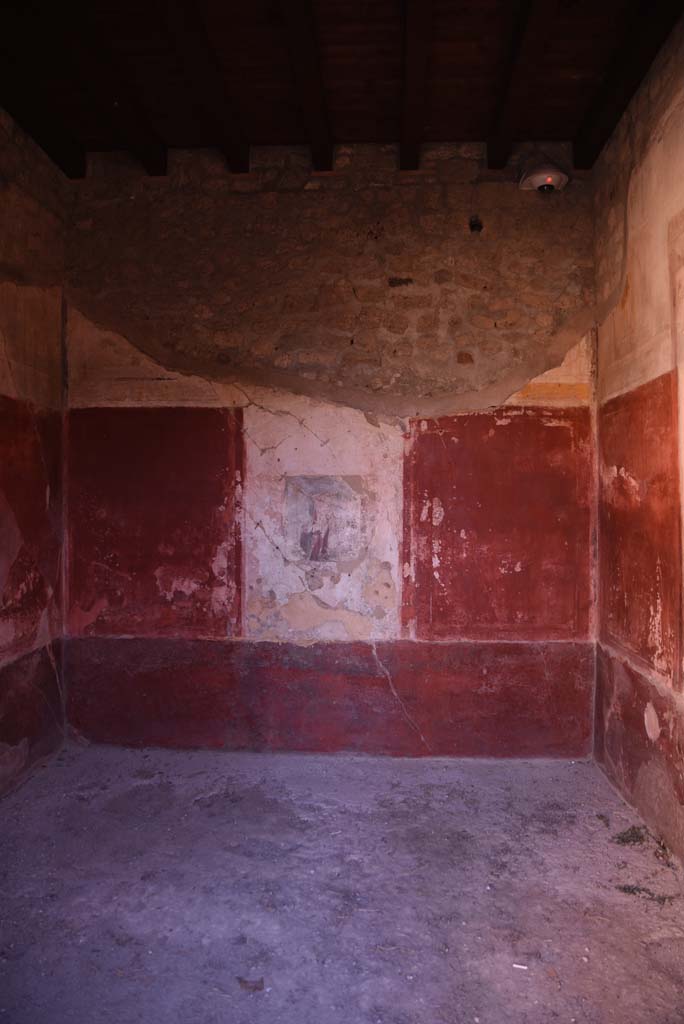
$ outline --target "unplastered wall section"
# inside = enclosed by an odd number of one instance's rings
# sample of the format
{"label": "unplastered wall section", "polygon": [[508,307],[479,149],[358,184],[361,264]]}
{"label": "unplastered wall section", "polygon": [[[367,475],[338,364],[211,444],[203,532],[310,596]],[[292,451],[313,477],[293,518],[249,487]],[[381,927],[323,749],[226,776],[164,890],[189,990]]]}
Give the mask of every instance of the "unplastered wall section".
{"label": "unplastered wall section", "polygon": [[65,227],[69,200],[67,184],[33,143],[0,110],[0,791],[20,779],[37,760],[54,750],[62,740],[63,708],[60,668],[62,549],[62,291]]}
{"label": "unplastered wall section", "polygon": [[680,855],[684,852],[684,699],[682,693],[682,403],[684,215],[684,27],[680,24],[628,109],[595,168],[597,298],[599,313],[598,348],[598,417],[600,476],[600,640],[597,697],[597,752],[611,778],[651,824]]}
{"label": "unplastered wall section", "polygon": [[[252,147],[250,175],[229,175],[220,153],[172,151],[168,177],[147,178],[122,160],[92,158],[90,175],[79,188],[70,245],[69,294],[74,307],[92,322],[123,337],[165,369],[224,383],[235,381],[286,390],[388,416],[438,415],[499,404],[538,375],[557,366],[594,323],[591,184],[577,175],[563,193],[544,195],[518,190],[514,168],[506,181],[488,171],[482,145],[424,146],[420,172],[399,172],[396,148],[389,146],[337,146],[333,172],[313,174],[307,150]],[[567,152],[549,154],[567,162]]]}
{"label": "unplastered wall section", "polygon": [[[179,155],[167,182],[142,180],[123,165],[95,168],[80,193],[70,245],[68,300],[68,601],[66,653],[70,724],[94,740],[243,749],[357,750],[394,754],[582,755],[590,748],[593,689],[592,474],[591,230],[585,182],[550,200],[520,193],[513,182],[479,181],[482,162],[474,149],[449,147],[430,153],[420,175],[397,176],[385,149],[340,150],[334,174],[313,176],[298,153],[258,153],[249,180],[232,178],[205,155]],[[475,211],[485,224],[480,235],[467,227]]]}

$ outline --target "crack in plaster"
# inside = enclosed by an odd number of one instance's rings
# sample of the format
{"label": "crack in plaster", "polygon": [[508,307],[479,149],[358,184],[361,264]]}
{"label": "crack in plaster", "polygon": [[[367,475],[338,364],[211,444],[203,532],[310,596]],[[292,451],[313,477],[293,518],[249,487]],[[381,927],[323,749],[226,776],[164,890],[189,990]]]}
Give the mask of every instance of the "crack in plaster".
{"label": "crack in plaster", "polygon": [[264,536],[281,558],[284,564],[291,566],[298,572],[302,574],[302,582],[304,582],[304,570],[297,562],[291,559],[286,555],[278,544],[270,535],[266,530],[261,519],[257,520],[253,515],[250,510],[245,507],[245,512],[255,528],[260,530]]}
{"label": "crack in plaster", "polygon": [[371,647],[375,663],[377,668],[387,681],[391,693],[399,705],[403,715],[410,726],[416,733],[427,750],[431,753],[432,749],[429,744],[418,725],[409,712],[404,702],[398,692],[394,684],[391,673],[378,654],[376,641],[371,639]]}
{"label": "crack in plaster", "polygon": [[[300,417],[290,410],[277,409],[275,410],[254,401],[246,390],[240,385],[235,380],[230,383],[238,392],[244,396],[247,401],[247,405],[242,408],[253,407],[272,416],[288,416],[294,419],[302,429],[307,431],[320,442],[321,447],[326,447],[329,443],[330,439],[323,439],[307,424],[303,417]],[[277,445],[272,446],[261,449],[259,445],[256,445],[263,454],[267,451],[277,448],[286,439],[282,439]]]}

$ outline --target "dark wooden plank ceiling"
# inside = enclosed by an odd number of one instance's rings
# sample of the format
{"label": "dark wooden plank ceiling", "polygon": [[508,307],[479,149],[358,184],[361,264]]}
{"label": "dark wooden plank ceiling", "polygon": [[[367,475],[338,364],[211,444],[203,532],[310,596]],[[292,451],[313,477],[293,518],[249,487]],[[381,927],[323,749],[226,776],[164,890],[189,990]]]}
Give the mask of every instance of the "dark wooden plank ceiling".
{"label": "dark wooden plank ceiling", "polygon": [[0,7],[0,102],[70,177],[83,176],[87,151],[129,150],[149,174],[165,174],[168,147],[217,147],[233,173],[249,171],[249,145],[310,145],[315,170],[331,170],[335,143],[397,143],[401,169],[417,170],[423,142],[487,141],[490,167],[504,167],[517,141],[573,141],[576,167],[590,167],[683,9],[681,0],[296,0],[76,0],[61,6],[47,0],[6,0]]}

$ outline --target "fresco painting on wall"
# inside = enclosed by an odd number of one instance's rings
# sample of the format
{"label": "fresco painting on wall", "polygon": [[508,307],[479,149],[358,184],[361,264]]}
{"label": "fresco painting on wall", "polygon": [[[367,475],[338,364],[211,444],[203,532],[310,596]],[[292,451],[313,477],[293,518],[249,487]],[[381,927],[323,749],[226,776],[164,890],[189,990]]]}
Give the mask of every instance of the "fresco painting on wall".
{"label": "fresco painting on wall", "polygon": [[286,479],[285,496],[287,523],[287,533],[291,555],[296,560],[304,558],[314,562],[333,562],[358,558],[364,543],[362,513],[362,482],[354,477],[313,476],[291,476]]}

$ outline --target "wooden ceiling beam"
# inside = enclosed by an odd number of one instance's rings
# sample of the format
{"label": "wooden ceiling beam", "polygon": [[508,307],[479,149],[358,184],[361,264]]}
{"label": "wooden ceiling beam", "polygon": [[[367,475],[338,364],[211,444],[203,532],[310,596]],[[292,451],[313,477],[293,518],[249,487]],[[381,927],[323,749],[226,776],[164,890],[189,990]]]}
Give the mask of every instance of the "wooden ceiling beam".
{"label": "wooden ceiling beam", "polygon": [[77,22],[67,23],[63,53],[86,90],[102,109],[111,124],[117,143],[139,162],[149,176],[164,176],[167,172],[167,147],[155,132],[139,99],[127,68],[115,57],[98,31],[81,16]]}
{"label": "wooden ceiling beam", "polygon": [[185,78],[195,106],[209,125],[217,141],[217,146],[224,156],[232,173],[247,173],[249,169],[249,144],[226,90],[226,84],[208,36],[202,15],[196,2],[192,0],[168,0],[168,33],[174,50],[182,66]]}
{"label": "wooden ceiling beam", "polygon": [[[43,111],[48,132],[36,122],[35,130],[45,139],[50,136],[48,144],[59,158],[60,116],[50,132],[48,112],[53,106],[49,91],[51,83],[66,79],[85,94],[94,110],[107,119],[115,141],[140,161],[149,175],[166,174],[166,148],[152,130],[125,71],[109,51],[106,42],[89,22],[87,9],[80,4],[61,6],[40,2],[11,5],[4,8],[3,17],[15,58],[24,65],[35,109]],[[69,167],[76,172],[81,164],[78,142],[70,138],[68,124],[62,124]]]}
{"label": "wooden ceiling beam", "polygon": [[100,32],[90,19],[88,7],[78,4],[63,6],[46,4],[36,31],[45,33],[47,28],[52,46],[57,48],[63,65],[104,114],[111,125],[117,144],[130,153],[150,176],[165,175],[167,170],[167,147],[157,136],[136,93],[135,86],[122,62],[117,59]]}
{"label": "wooden ceiling beam", "polygon": [[516,119],[515,114],[516,94],[520,81],[533,62],[544,34],[546,22],[554,17],[547,3],[536,0],[518,0],[511,8],[512,15],[507,56],[503,64],[497,101],[494,109],[487,141],[487,164],[490,169],[501,169],[505,167],[511,155],[515,138]]}
{"label": "wooden ceiling beam", "polygon": [[612,133],[659,51],[682,14],[682,0],[650,0],[635,3],[632,18],[628,20],[625,31],[602,84],[588,106],[583,122],[573,144],[575,167],[588,170],[592,166]]}
{"label": "wooden ceiling beam", "polygon": [[310,144],[314,169],[318,171],[329,171],[333,169],[334,148],[320,63],[320,54],[314,15],[311,0],[280,0],[279,6],[292,66],[299,105],[305,116]]}
{"label": "wooden ceiling beam", "polygon": [[423,140],[427,102],[428,67],[433,20],[433,0],[403,0],[403,68],[402,101],[399,154],[399,165],[401,170],[419,170],[421,144]]}

